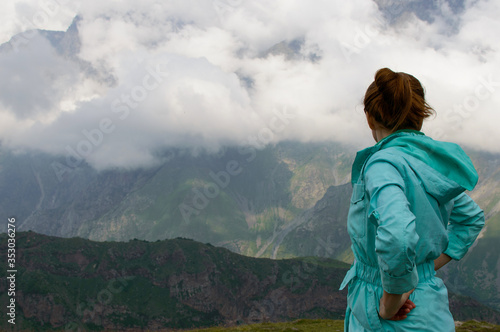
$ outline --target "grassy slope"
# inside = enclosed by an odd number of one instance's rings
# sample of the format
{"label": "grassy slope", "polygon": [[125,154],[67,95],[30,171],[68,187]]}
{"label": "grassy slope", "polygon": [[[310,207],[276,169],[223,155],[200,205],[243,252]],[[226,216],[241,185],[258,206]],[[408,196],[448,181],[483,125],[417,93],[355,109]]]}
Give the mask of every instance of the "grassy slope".
{"label": "grassy slope", "polygon": [[[213,328],[198,330],[194,330],[191,332],[226,332],[249,331],[277,331],[284,331],[324,332],[344,331],[344,326],[343,321],[337,320],[309,320],[303,319],[285,323],[265,323],[227,328]],[[483,322],[471,321],[463,323],[457,323],[456,332],[487,332],[500,331],[500,326]]]}

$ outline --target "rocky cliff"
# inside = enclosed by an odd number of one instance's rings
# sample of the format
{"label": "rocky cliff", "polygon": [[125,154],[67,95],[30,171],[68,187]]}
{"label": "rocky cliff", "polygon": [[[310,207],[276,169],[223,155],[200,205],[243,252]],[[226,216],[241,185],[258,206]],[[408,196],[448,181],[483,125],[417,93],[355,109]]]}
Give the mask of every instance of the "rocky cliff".
{"label": "rocky cliff", "polygon": [[[259,259],[238,255],[227,250],[185,239],[179,239],[151,242],[133,240],[126,243],[114,242],[95,242],[78,238],[66,239],[46,236],[32,232],[17,233],[16,242],[17,246],[16,305],[16,327],[37,330],[65,329],[69,330],[145,328],[149,329],[168,328],[186,328],[224,324],[229,325],[267,321],[282,321],[301,317],[318,318],[341,318],[345,310],[346,294],[337,289],[348,267],[346,264],[331,260],[316,258],[281,260]],[[2,306],[8,302],[6,271],[1,271],[0,288]],[[0,256],[5,257],[7,250],[6,236],[1,238]],[[8,325],[4,319],[1,324],[6,329]]]}

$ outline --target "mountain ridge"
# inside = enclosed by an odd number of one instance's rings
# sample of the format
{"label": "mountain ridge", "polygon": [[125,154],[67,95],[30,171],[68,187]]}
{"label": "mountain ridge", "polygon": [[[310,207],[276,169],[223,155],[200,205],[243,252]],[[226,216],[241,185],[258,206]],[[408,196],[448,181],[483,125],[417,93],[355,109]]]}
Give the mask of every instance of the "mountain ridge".
{"label": "mountain ridge", "polygon": [[[92,330],[182,329],[215,326],[231,326],[264,322],[278,322],[305,318],[312,319],[342,319],[347,304],[346,291],[337,290],[350,265],[332,259],[315,257],[273,260],[266,258],[254,258],[234,253],[226,249],[182,238],[150,242],[135,239],[127,242],[98,242],[80,238],[60,238],[29,232],[18,232],[16,236],[16,327],[31,330],[56,330],[75,331],[79,329]],[[450,294],[450,307],[456,320],[478,319],[496,323],[500,322],[500,313],[484,306],[469,297]],[[8,300],[6,272],[0,270],[0,303],[6,304]],[[8,248],[5,234],[0,234],[0,255],[6,254]],[[5,329],[8,323],[4,319],[0,324]]]}
{"label": "mountain ridge", "polygon": [[[223,324],[249,323],[267,320],[276,321],[305,317],[314,318],[324,317],[340,319],[345,309],[346,302],[345,294],[337,289],[348,268],[347,264],[327,259],[307,258],[282,260],[258,259],[236,254],[226,249],[181,238],[152,242],[133,240],[126,242],[97,242],[79,238],[58,238],[30,232],[17,232],[16,237],[16,293],[17,327],[40,330],[89,328],[102,329],[149,328],[190,328]],[[1,271],[0,297],[1,303],[8,303],[6,271]],[[7,252],[6,236],[2,233],[0,251],[2,255]],[[5,329],[5,319],[1,324]]]}

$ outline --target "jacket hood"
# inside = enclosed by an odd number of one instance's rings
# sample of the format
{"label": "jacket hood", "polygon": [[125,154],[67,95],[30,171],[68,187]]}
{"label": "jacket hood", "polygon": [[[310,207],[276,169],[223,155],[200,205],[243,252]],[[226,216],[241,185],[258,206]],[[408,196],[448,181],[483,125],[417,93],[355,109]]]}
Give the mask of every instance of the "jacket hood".
{"label": "jacket hood", "polygon": [[[440,202],[445,202],[466,190],[472,190],[478,182],[478,175],[471,160],[459,145],[453,143],[438,141],[426,136],[422,132],[411,130],[401,130],[390,135],[380,141],[374,146],[359,152],[356,159],[364,159],[363,164],[375,153],[379,151],[384,150],[389,153],[395,150],[399,151],[398,155],[402,156],[420,180],[426,191]],[[361,166],[356,173],[353,165],[353,180],[356,175],[356,181],[363,166]]]}

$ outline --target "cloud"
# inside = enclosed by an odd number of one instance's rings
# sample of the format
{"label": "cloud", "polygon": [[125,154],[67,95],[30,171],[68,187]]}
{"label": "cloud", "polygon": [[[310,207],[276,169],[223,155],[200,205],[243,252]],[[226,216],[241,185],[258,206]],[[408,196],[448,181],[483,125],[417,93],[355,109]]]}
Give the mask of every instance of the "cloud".
{"label": "cloud", "polygon": [[37,33],[31,40],[20,52],[6,52],[0,59],[0,74],[3,79],[0,82],[0,104],[4,110],[8,110],[20,119],[32,118],[44,113],[48,113],[52,110],[61,108],[60,104],[69,93],[68,87],[74,85],[80,76],[79,68],[76,64],[58,57],[56,52],[47,39]]}
{"label": "cloud", "polygon": [[[87,1],[73,10],[81,16],[78,26],[81,47],[73,57],[59,51],[54,41],[41,36],[33,37],[17,51],[4,49],[0,54],[2,77],[10,77],[0,87],[0,136],[3,146],[18,149],[35,149],[66,156],[68,165],[72,168],[85,160],[98,169],[113,167],[136,167],[154,164],[163,148],[176,147],[213,152],[230,145],[262,145],[288,139],[307,141],[334,140],[361,147],[372,143],[362,110],[362,97],[376,70],[385,66],[415,75],[425,86],[429,102],[437,110],[437,116],[424,125],[424,131],[433,137],[500,153],[498,131],[493,125],[499,121],[500,89],[500,67],[495,35],[499,28],[499,6],[493,1],[464,2],[457,7],[445,0],[431,8],[421,7],[418,0],[403,8],[388,7],[380,1],[359,0],[342,3],[327,1],[308,2],[283,0],[274,2],[227,0],[206,1],[132,2]],[[67,7],[55,20],[63,23]]]}
{"label": "cloud", "polygon": [[20,33],[35,29],[52,30],[65,30],[79,11],[79,7],[77,2],[65,0],[47,0],[43,1],[29,0],[23,1],[4,1],[0,3],[0,43],[8,42],[11,37]]}

